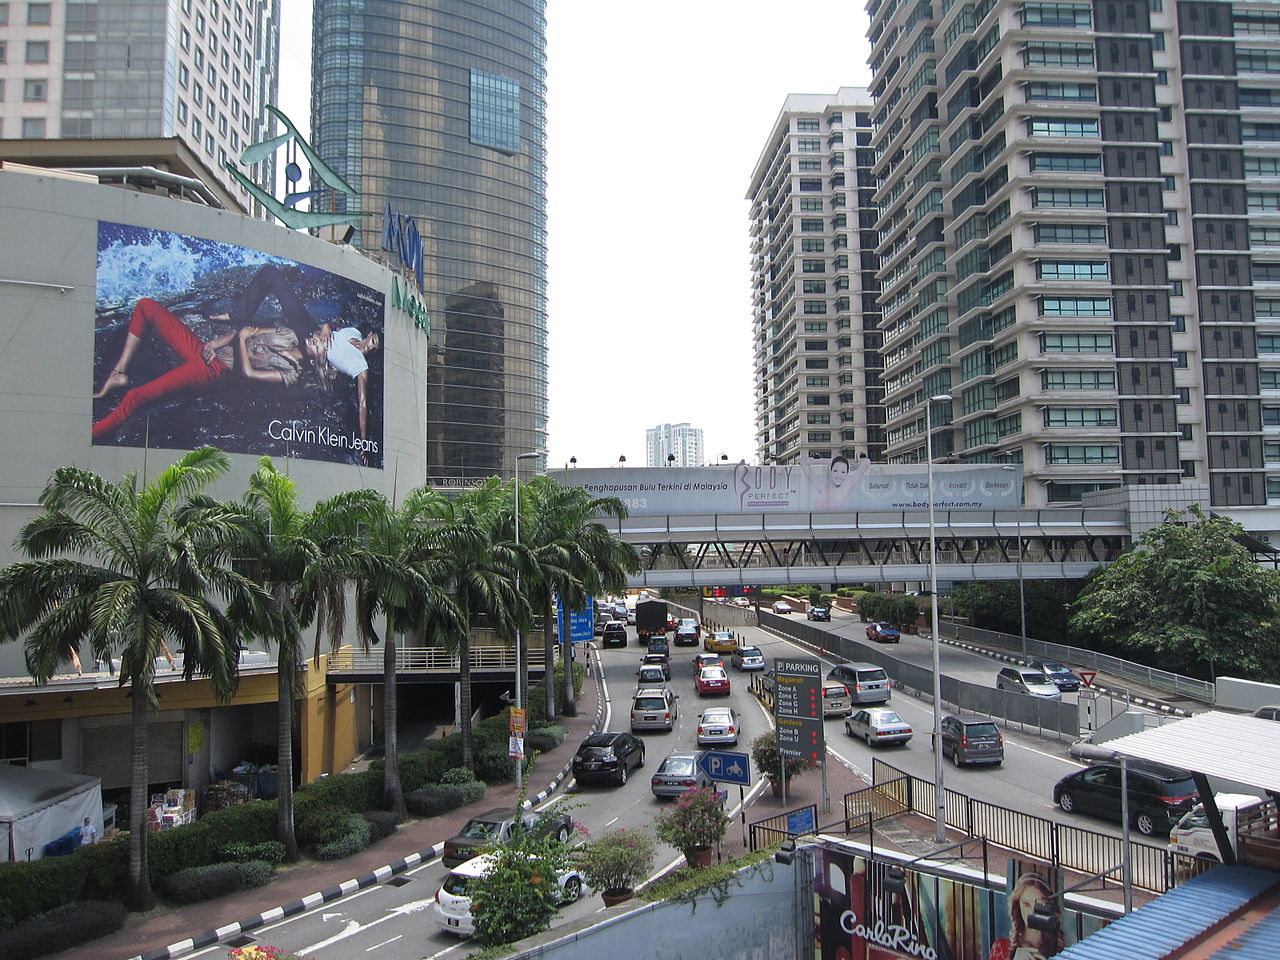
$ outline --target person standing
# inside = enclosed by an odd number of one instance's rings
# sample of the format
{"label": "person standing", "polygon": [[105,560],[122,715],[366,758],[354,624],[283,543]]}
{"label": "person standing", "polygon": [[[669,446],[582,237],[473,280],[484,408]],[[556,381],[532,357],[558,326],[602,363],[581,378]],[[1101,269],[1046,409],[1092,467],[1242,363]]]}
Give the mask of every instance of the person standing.
{"label": "person standing", "polygon": [[85,817],[82,825],[79,830],[80,846],[90,845],[96,842],[98,832],[90,817]]}

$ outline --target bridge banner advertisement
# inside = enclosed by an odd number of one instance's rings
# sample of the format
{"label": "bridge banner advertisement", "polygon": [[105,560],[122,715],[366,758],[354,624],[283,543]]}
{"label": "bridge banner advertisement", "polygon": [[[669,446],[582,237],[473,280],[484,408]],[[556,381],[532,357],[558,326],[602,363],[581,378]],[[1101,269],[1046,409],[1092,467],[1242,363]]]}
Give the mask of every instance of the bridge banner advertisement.
{"label": "bridge banner advertisement", "polygon": [[[929,497],[927,466],[916,464],[882,464],[839,457],[832,460],[810,460],[788,465],[753,465],[742,462],[735,465],[687,468],[599,468],[548,471],[562,485],[583,488],[596,497],[618,497],[632,516],[697,514],[895,511],[927,510]],[[934,508],[947,511],[1018,509],[1021,497],[1021,470],[994,465],[944,464],[934,466]]]}
{"label": "bridge banner advertisement", "polygon": [[[1005,892],[965,881],[934,875],[859,856],[855,852],[820,847],[814,851],[815,935],[813,960],[1047,960],[1105,925],[1105,919],[1061,907],[1059,872],[1046,863],[1010,859]],[[1038,905],[1045,921],[1032,926],[1027,920]]]}

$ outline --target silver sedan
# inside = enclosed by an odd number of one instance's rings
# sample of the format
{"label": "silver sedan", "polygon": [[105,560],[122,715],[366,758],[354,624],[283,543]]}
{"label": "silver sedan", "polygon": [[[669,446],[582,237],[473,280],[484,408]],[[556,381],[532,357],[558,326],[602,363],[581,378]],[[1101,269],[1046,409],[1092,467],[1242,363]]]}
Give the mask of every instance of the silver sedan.
{"label": "silver sedan", "polygon": [[869,747],[881,744],[905,744],[911,739],[912,729],[895,711],[884,708],[859,710],[844,721],[845,731],[849,736],[863,739]]}
{"label": "silver sedan", "polygon": [[699,720],[697,739],[699,745],[720,744],[737,745],[739,730],[739,720],[735,710],[730,707],[712,707],[704,710]]}

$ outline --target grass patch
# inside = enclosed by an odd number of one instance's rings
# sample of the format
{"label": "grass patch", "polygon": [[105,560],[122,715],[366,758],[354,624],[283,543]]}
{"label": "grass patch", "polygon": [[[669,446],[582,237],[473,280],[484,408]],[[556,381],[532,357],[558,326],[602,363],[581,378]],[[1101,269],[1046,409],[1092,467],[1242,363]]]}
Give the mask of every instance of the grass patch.
{"label": "grass patch", "polygon": [[771,861],[778,845],[776,845],[746,854],[741,857],[696,870],[685,867],[668,874],[637,892],[637,897],[650,903],[666,900],[692,899],[705,892],[714,892],[717,899],[727,895],[735,874],[742,869],[762,862]]}

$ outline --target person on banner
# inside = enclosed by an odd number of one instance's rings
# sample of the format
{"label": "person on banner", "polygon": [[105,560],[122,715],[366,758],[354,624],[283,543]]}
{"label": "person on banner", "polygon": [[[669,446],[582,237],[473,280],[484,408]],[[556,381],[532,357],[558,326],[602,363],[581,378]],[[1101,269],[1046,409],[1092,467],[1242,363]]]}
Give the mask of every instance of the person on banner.
{"label": "person on banner", "polygon": [[[1065,946],[1061,927],[1059,905],[1048,882],[1037,873],[1027,872],[1018,878],[1008,898],[1011,926],[1010,937],[994,940],[987,960],[1046,960],[1060,952]],[[1037,929],[1030,926],[1027,920],[1038,905],[1047,908],[1052,919],[1048,929]]]}
{"label": "person on banner", "polygon": [[[181,389],[198,389],[232,372],[251,380],[288,387],[296,385],[307,371],[314,368],[322,387],[331,384],[336,371],[356,380],[358,396],[358,429],[363,448],[367,435],[367,354],[379,348],[378,334],[363,336],[356,328],[344,327],[335,332],[330,324],[316,324],[280,269],[269,264],[260,268],[243,291],[237,311],[240,327],[205,343],[179,318],[156,300],[144,297],[136,302],[120,357],[93,398],[99,399],[131,385],[127,370],[148,334],[154,334],[178,355],[180,365],[153,380],[127,390],[117,407],[92,426],[95,441],[110,436],[142,407]],[[261,305],[271,295],[280,303],[283,322],[270,328],[251,324]],[[230,321],[233,317],[223,314],[209,319]]]}
{"label": "person on banner", "polygon": [[860,481],[871,463],[866,457],[859,458],[854,465],[845,456],[837,456],[828,461],[801,457],[800,466],[810,488],[810,509],[814,511],[828,511],[837,512],[848,509]]}

